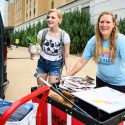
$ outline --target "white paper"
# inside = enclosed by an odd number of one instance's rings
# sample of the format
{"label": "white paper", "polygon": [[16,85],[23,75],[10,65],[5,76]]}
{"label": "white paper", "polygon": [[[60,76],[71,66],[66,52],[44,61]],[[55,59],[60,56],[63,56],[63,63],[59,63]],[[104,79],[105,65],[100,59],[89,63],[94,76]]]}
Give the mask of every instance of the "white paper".
{"label": "white paper", "polygon": [[90,90],[80,92],[76,92],[72,93],[75,97],[80,98],[80,99],[85,101],[86,102],[87,102],[92,105],[110,114],[111,113],[124,109],[125,109],[125,93],[123,93],[108,87],[100,87],[102,88],[98,88]]}

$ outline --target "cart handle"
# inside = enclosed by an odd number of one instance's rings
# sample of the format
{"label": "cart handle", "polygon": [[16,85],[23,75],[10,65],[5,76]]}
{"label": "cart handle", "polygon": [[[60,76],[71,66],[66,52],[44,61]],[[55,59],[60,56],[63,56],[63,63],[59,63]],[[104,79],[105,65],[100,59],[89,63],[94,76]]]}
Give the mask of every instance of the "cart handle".
{"label": "cart handle", "polygon": [[94,117],[93,117],[90,115],[80,107],[78,106],[64,95],[57,89],[55,88],[49,83],[42,78],[40,77],[38,73],[35,73],[34,76],[38,79],[42,81],[42,84],[43,82],[45,86],[46,84],[49,88],[50,86],[50,90],[51,89],[62,97],[76,108],[86,115],[88,117],[95,120]]}
{"label": "cart handle", "polygon": [[37,109],[37,113],[36,116],[37,114],[36,119],[36,125],[41,125],[42,123],[41,124],[42,119],[41,121],[41,115],[42,117],[41,112],[42,108],[45,103],[49,93],[49,89],[50,90],[48,86],[45,85],[41,87],[31,93],[24,97],[23,97],[20,99],[14,102],[3,114],[0,118],[0,125],[5,125],[5,124],[8,119],[16,109],[25,103],[32,99],[41,94],[43,94],[43,96],[42,96],[39,104]]}

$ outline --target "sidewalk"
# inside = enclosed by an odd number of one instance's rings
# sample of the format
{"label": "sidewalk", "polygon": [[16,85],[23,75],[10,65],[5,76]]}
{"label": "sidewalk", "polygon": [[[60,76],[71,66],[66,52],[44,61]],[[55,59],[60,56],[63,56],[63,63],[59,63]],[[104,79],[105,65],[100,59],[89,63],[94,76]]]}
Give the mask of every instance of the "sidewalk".
{"label": "sidewalk", "polygon": [[[27,48],[23,47],[16,48],[14,45],[12,50],[10,50],[8,49],[7,69],[7,76],[9,81],[9,85],[7,87],[5,91],[5,95],[6,97],[5,99],[14,101],[21,98],[21,97],[25,96],[29,93],[32,86],[36,86],[37,85],[36,78],[32,75],[35,73],[35,69],[37,64],[37,59],[33,60],[32,61],[29,57],[29,53]],[[78,76],[83,76],[88,75],[93,78],[95,78],[96,66],[96,64],[92,61],[90,61],[80,72],[75,75]],[[71,55],[71,68],[79,58],[79,57],[75,55]],[[65,70],[63,70],[63,75],[65,75]]]}

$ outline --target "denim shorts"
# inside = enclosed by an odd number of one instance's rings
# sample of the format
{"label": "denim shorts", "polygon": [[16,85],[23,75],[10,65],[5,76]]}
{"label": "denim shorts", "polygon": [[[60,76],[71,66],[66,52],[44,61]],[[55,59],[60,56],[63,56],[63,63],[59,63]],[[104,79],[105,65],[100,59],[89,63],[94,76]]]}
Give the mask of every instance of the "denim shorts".
{"label": "denim shorts", "polygon": [[45,73],[49,75],[60,76],[61,75],[62,65],[62,60],[55,61],[51,61],[47,60],[40,56],[40,60],[39,58],[36,70],[41,73]]}

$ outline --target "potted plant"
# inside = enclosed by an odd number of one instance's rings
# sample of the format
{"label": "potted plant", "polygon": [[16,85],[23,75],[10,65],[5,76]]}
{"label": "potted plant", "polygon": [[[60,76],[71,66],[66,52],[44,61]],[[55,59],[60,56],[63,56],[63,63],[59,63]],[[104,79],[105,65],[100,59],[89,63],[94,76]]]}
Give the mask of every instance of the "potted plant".
{"label": "potted plant", "polygon": [[32,35],[27,35],[25,32],[26,37],[28,40],[29,45],[29,49],[28,50],[32,57],[33,56],[39,56],[41,49],[40,43],[37,39],[37,35],[35,31],[35,35],[30,36]]}

